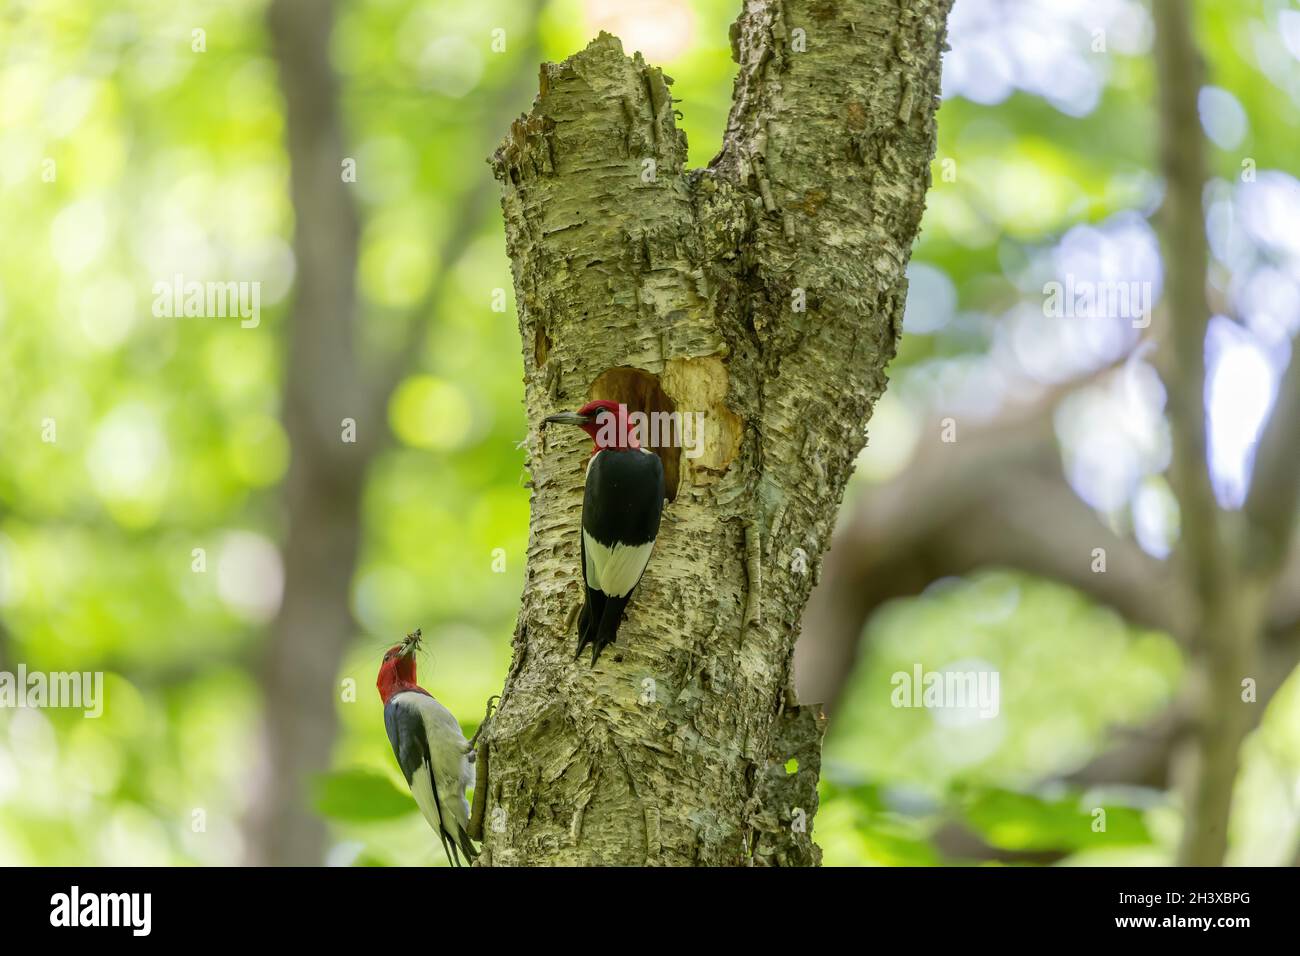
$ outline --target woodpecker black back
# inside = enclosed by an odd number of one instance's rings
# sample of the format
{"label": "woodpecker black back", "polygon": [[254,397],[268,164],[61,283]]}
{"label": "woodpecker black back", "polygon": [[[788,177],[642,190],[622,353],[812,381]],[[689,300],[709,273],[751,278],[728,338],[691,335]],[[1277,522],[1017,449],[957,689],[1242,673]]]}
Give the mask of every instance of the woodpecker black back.
{"label": "woodpecker black back", "polygon": [[582,562],[586,597],[579,618],[578,656],[590,644],[594,666],[604,648],[615,640],[623,612],[648,563],[659,528],[665,495],[664,471],[659,455],[637,448],[604,448],[595,454],[588,465],[582,519]]}

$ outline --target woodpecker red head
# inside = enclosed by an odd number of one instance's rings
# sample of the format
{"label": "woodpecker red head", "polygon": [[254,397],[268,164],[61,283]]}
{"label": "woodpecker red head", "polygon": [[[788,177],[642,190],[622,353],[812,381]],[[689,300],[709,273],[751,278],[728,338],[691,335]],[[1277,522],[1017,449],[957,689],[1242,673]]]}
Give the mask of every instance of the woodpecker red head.
{"label": "woodpecker red head", "polygon": [[438,834],[450,864],[461,865],[457,847],[471,861],[477,854],[468,836],[469,810],[464,791],[474,782],[473,755],[456,718],[430,694],[417,684],[415,652],[420,646],[421,631],[417,630],[385,652],[377,679],[377,687],[384,705],[385,727],[396,758],[418,806],[426,820]]}
{"label": "woodpecker red head", "polygon": [[593,400],[574,412],[564,412],[548,416],[545,423],[578,425],[593,441],[592,455],[605,448],[614,449],[640,448],[639,438],[632,423],[626,406],[609,400]]}
{"label": "woodpecker red head", "polygon": [[402,690],[418,690],[415,652],[418,648],[422,632],[418,629],[402,642],[388,649],[385,653],[378,675],[377,686],[382,702],[386,705],[394,694]]}
{"label": "woodpecker red head", "polygon": [[642,449],[625,405],[606,400],[596,400],[575,411],[547,416],[545,423],[578,425],[592,438],[593,448],[587,470],[582,518],[581,559],[586,596],[579,618],[578,656],[590,643],[593,667],[604,647],[615,640],[624,610],[649,561],[660,524],[665,494],[663,464],[655,453]]}

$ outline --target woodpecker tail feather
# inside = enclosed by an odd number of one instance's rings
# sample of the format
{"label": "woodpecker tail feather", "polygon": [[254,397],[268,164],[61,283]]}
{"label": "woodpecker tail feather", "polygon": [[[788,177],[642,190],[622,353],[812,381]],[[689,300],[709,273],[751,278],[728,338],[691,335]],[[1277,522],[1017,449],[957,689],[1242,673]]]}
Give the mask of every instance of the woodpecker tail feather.
{"label": "woodpecker tail feather", "polygon": [[456,840],[460,846],[461,852],[465,855],[467,862],[471,863],[478,857],[479,851],[475,849],[466,830],[458,825],[457,827]]}
{"label": "woodpecker tail feather", "polygon": [[462,865],[456,850],[455,843],[449,840],[445,831],[440,829],[438,835],[442,843],[443,849],[449,864],[453,867],[459,867]]}
{"label": "woodpecker tail feather", "polygon": [[590,609],[590,598],[588,597],[584,602],[579,613],[578,622],[578,643],[575,655],[575,660],[580,657],[585,646],[590,642],[592,635],[590,634],[592,615]]}
{"label": "woodpecker tail feather", "polygon": [[592,666],[595,665],[604,648],[615,641],[625,608],[631,599],[632,591],[621,597],[613,597],[604,595],[604,605],[592,644]]}
{"label": "woodpecker tail feather", "polygon": [[[464,827],[457,823],[454,834],[450,834],[441,829],[438,834],[448,861],[453,867],[461,867],[471,863],[479,856],[479,851],[475,849]],[[465,864],[461,860],[461,853],[465,858]]]}
{"label": "woodpecker tail feather", "polygon": [[579,638],[574,660],[580,657],[584,648],[596,641],[599,626],[602,619],[607,599],[603,592],[587,586],[585,599],[578,617],[578,632]]}

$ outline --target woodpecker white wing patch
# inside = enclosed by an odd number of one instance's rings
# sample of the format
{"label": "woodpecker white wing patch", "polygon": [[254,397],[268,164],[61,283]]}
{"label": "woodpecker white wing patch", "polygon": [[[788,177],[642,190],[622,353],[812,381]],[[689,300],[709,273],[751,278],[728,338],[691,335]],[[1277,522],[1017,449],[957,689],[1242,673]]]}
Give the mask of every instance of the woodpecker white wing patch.
{"label": "woodpecker white wing patch", "polygon": [[473,767],[468,754],[468,744],[455,717],[435,699],[423,693],[409,691],[396,694],[389,703],[418,718],[428,745],[429,763],[419,762],[409,768],[409,781],[412,793],[424,817],[435,830],[443,829],[453,838],[457,835],[457,824],[463,830],[468,831],[469,807],[464,791],[474,783]]}
{"label": "woodpecker white wing patch", "polygon": [[439,808],[434,804],[433,787],[428,764],[421,764],[414,773],[410,782],[410,789],[423,816],[432,828],[437,832],[445,828],[439,816]]}
{"label": "woodpecker white wing patch", "polygon": [[654,544],[653,540],[640,545],[615,544],[612,548],[602,545],[584,529],[583,534],[586,559],[586,579],[588,586],[597,588],[611,597],[622,597],[630,593],[639,581],[648,563]]}

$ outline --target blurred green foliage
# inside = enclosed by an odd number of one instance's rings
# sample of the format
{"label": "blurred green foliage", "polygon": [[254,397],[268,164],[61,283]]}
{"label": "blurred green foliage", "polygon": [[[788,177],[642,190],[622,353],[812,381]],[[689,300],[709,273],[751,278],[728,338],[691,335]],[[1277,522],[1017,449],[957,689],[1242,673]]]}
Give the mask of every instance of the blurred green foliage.
{"label": "blurred green foliage", "polygon": [[318,812],[334,820],[364,823],[401,817],[411,813],[411,800],[409,792],[398,789],[386,775],[364,770],[346,770],[322,776],[315,781],[314,807]]}

